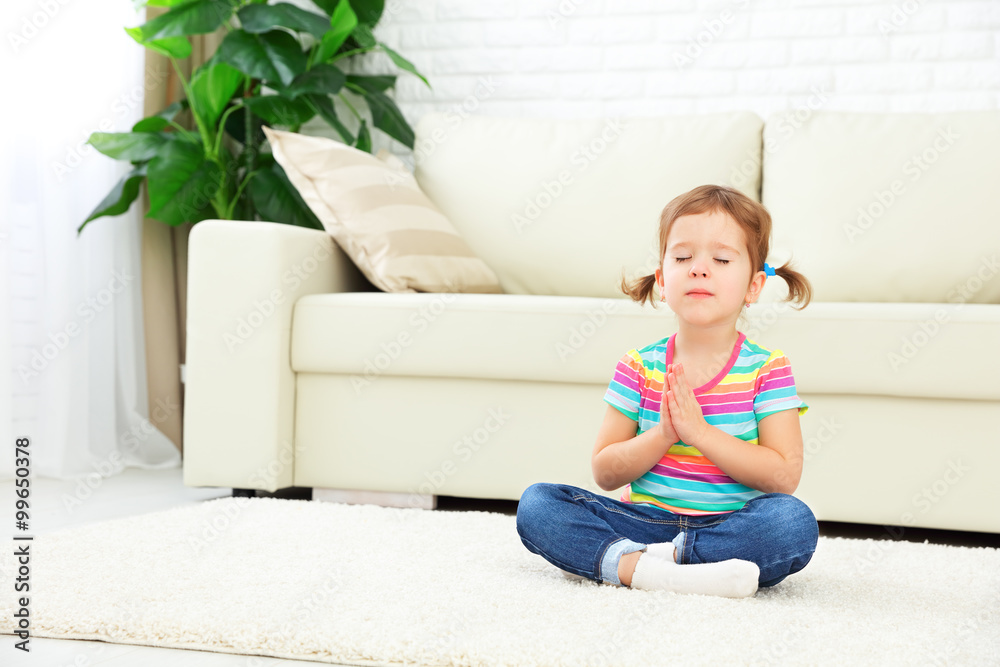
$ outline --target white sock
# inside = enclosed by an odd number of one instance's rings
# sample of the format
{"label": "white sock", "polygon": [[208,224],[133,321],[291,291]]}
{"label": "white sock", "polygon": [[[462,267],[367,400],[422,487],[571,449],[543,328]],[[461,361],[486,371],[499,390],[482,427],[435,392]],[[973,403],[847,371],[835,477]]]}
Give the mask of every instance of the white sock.
{"label": "white sock", "polygon": [[712,563],[686,564],[682,565],[654,553],[650,553],[647,546],[647,551],[640,556],[636,564],[631,583],[632,588],[648,590],[664,590],[684,594],[694,594],[711,595],[736,598],[752,596],[758,588],[759,570],[758,566],[750,561],[735,559]]}
{"label": "white sock", "polygon": [[662,543],[653,543],[647,545],[646,552],[652,555],[669,560],[676,563],[676,559],[675,554],[676,548],[672,542],[664,542]]}

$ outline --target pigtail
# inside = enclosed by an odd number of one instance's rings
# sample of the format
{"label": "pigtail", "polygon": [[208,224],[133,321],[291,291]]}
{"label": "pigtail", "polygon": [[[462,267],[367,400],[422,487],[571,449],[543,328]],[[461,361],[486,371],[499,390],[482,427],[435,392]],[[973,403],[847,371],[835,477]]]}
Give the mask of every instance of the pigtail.
{"label": "pigtail", "polygon": [[623,273],[620,287],[622,292],[634,301],[644,304],[647,300],[656,308],[656,300],[653,291],[656,284],[656,279],[655,274],[650,274],[631,281],[628,280]]}
{"label": "pigtail", "polygon": [[788,286],[788,294],[787,301],[803,303],[796,310],[802,310],[810,303],[812,296],[812,288],[810,283],[805,276],[792,268],[790,261],[782,266],[778,267],[774,269],[776,275],[784,279]]}

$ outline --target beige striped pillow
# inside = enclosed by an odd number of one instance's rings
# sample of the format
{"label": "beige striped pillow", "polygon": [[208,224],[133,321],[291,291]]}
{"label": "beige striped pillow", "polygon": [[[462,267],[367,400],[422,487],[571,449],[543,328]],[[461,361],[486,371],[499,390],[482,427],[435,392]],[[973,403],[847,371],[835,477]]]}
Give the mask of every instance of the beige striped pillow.
{"label": "beige striped pillow", "polygon": [[387,159],[378,159],[370,154],[331,139],[275,130],[264,127],[275,158],[305,201],[337,243],[376,287],[387,292],[454,292],[503,293],[497,277],[458,234],[452,224],[424,193],[402,161],[386,151]]}

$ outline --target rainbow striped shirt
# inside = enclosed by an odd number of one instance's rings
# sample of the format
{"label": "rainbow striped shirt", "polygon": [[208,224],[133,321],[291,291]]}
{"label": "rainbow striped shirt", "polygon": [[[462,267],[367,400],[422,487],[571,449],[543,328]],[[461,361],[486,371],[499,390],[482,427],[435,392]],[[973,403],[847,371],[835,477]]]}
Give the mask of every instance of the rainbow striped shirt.
{"label": "rainbow striped shirt", "polygon": [[[741,332],[726,365],[716,377],[694,391],[707,423],[731,435],[754,444],[758,444],[757,422],[779,411],[797,408],[799,416],[809,409],[797,394],[789,360],[781,350],[770,351],[749,339]],[[736,482],[696,449],[680,441],[671,447],[655,466],[625,487],[620,501],[649,504],[677,514],[692,515],[722,514],[738,510],[763,492]],[[667,364],[673,363],[674,336],[669,336],[641,349],[631,349],[621,357],[603,400],[637,422],[637,436],[660,422],[660,405]]]}

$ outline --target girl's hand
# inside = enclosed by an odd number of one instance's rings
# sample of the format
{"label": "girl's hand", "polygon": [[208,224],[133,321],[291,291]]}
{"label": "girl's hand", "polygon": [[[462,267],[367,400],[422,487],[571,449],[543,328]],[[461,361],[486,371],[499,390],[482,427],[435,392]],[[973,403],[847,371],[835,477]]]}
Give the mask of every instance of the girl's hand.
{"label": "girl's hand", "polygon": [[666,369],[665,374],[660,409],[660,421],[657,428],[663,437],[671,446],[679,441],[680,439],[673,427],[672,424],[668,402],[668,385],[667,376],[671,371],[672,365],[668,365]]}
{"label": "girl's hand", "polygon": [[667,402],[672,426],[674,431],[684,443],[690,446],[697,446],[711,426],[704,419],[701,407],[687,381],[682,364],[671,364],[672,368],[666,375]]}

